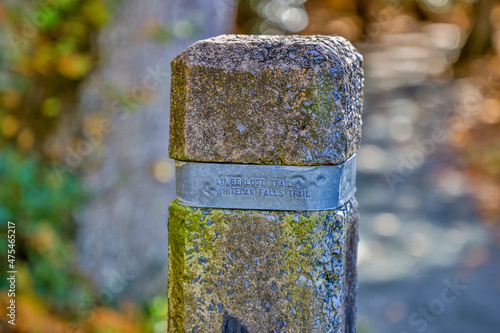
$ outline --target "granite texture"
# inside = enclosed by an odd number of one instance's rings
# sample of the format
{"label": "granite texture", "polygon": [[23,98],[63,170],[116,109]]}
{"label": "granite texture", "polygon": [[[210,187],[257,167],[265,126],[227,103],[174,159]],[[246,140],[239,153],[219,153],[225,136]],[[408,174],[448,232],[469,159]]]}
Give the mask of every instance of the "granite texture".
{"label": "granite texture", "polygon": [[183,206],[174,201],[170,205],[169,232],[169,332],[273,332],[314,333],[355,332],[356,258],[358,211],[356,199],[352,199],[347,204],[336,210],[313,212],[295,212],[240,210],[206,209]]}
{"label": "granite texture", "polygon": [[[179,161],[263,164],[304,165],[341,164],[355,153],[360,143],[363,77],[362,58],[348,41],[340,37],[322,36],[252,36],[224,35],[195,43],[175,58],[172,64],[171,119],[169,156]],[[169,247],[168,296],[169,300],[168,332],[239,333],[254,332],[355,333],[356,301],[356,266],[358,209],[356,198],[335,210],[313,211],[272,211],[233,209],[212,209],[184,206],[175,201],[170,204],[168,227]]]}
{"label": "granite texture", "polygon": [[354,153],[360,144],[363,76],[362,57],[348,41],[341,37],[333,36],[275,36],[224,35],[196,42],[176,57],[172,63],[170,138],[169,154],[171,158],[183,161],[297,165],[340,164]]}

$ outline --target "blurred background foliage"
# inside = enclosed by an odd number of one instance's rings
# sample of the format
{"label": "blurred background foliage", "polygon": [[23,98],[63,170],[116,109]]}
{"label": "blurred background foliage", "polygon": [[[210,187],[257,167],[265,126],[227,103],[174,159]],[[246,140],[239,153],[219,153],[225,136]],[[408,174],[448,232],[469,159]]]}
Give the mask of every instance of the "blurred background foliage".
{"label": "blurred background foliage", "polygon": [[1,128],[4,140],[13,144],[21,151],[35,150],[49,158],[53,158],[50,148],[46,144],[55,134],[56,125],[61,118],[74,113],[79,84],[92,69],[99,58],[95,45],[95,38],[100,27],[107,21],[108,13],[103,2],[99,0],[72,1],[48,1],[44,2],[24,1],[13,1],[1,4],[2,28],[9,33],[2,34],[2,44],[10,46],[2,51],[0,63],[2,74],[0,84],[2,103],[2,119]]}
{"label": "blurred background foliage", "polygon": [[[76,115],[79,87],[100,60],[96,40],[98,32],[109,21],[109,3],[100,0],[16,1],[0,2],[1,44],[5,46],[0,53],[0,215],[2,235],[6,234],[7,221],[12,220],[16,223],[16,267],[18,272],[16,296],[18,321],[15,330],[22,332],[126,332],[151,331],[154,324],[163,320],[166,312],[164,298],[160,297],[144,305],[117,301],[96,290],[77,268],[74,215],[86,200],[81,180],[76,169],[60,169],[59,163],[65,154],[61,147],[76,144],[81,138],[71,136],[80,125]],[[7,299],[8,280],[2,279],[0,283],[0,303],[4,306]],[[0,331],[5,332],[13,329],[5,321],[7,317],[0,318]],[[7,260],[5,250],[0,256],[3,269]],[[1,237],[0,246],[7,249],[6,237]]]}
{"label": "blurred background foliage", "polygon": [[[57,168],[64,156],[64,147],[75,145],[81,139],[74,129],[84,126],[76,115],[79,87],[96,66],[100,56],[96,41],[97,35],[113,15],[106,0],[79,0],[37,1],[17,0],[1,2],[0,9],[2,51],[0,55],[0,219],[2,234],[6,235],[6,223],[10,218],[16,221],[16,264],[18,268],[18,314],[28,320],[19,321],[18,331],[35,332],[65,331],[118,332],[160,331],[167,308],[165,298],[160,296],[140,305],[125,300],[107,299],[79,273],[76,263],[74,216],[86,199],[77,169],[68,170]],[[500,4],[491,0],[240,0],[235,31],[239,33],[270,34],[336,34],[346,37],[364,50],[402,40],[411,43],[432,43],[437,53],[428,70],[434,81],[451,83],[457,103],[447,130],[453,144],[459,153],[456,157],[465,168],[469,186],[486,223],[498,223],[500,214],[500,77]],[[395,80],[406,74],[418,78],[417,73],[401,71],[390,62],[391,56],[386,55],[389,61],[380,65],[386,75],[393,75]],[[0,283],[1,295],[0,302],[5,302],[7,284],[4,278]],[[419,61],[409,48],[409,53],[398,56]],[[6,250],[1,250],[0,259],[4,268]],[[2,236],[0,247],[6,249],[6,239]],[[161,30],[160,39],[172,34]],[[3,321],[0,326],[4,332],[9,329]]]}

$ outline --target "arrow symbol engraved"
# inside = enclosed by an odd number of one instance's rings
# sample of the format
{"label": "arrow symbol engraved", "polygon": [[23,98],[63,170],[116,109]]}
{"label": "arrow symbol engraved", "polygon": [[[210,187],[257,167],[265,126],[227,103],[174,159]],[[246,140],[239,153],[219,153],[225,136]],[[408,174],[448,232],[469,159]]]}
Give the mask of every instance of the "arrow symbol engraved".
{"label": "arrow symbol engraved", "polygon": [[215,193],[215,189],[210,187],[210,183],[205,183],[203,187],[203,190],[202,190],[205,195],[210,196],[214,194]]}

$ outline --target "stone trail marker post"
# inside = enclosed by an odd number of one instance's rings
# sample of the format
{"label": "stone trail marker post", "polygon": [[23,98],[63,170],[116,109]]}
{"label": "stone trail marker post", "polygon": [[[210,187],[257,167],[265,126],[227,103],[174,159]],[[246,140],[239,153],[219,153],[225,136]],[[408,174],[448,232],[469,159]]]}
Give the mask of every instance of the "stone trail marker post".
{"label": "stone trail marker post", "polygon": [[356,268],[358,208],[355,197],[355,153],[360,143],[363,81],[362,58],[351,44],[341,37],[321,36],[260,36],[225,35],[197,42],[178,55],[172,62],[172,92],[171,96],[170,155],[176,162],[177,199],[170,203],[169,230],[168,312],[169,332],[355,332],[357,278]]}

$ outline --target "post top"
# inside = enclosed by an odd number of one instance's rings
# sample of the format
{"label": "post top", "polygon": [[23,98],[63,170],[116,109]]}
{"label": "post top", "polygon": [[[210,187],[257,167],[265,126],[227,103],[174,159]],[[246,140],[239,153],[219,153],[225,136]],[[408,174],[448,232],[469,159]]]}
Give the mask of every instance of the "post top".
{"label": "post top", "polygon": [[229,70],[251,70],[250,65],[281,68],[287,66],[297,66],[301,69],[308,67],[326,66],[336,64],[340,58],[345,58],[345,61],[362,62],[362,57],[350,42],[343,37],[315,35],[305,36],[298,35],[286,36],[264,35],[243,35],[223,35],[195,42],[175,58],[173,62],[182,61],[194,65],[223,67]]}
{"label": "post top", "polygon": [[339,36],[283,36],[223,35],[194,43],[172,61],[171,121],[170,130],[170,157],[183,161],[300,165],[339,164],[347,160],[358,149],[361,133],[362,88],[363,82],[362,57],[348,41]]}

